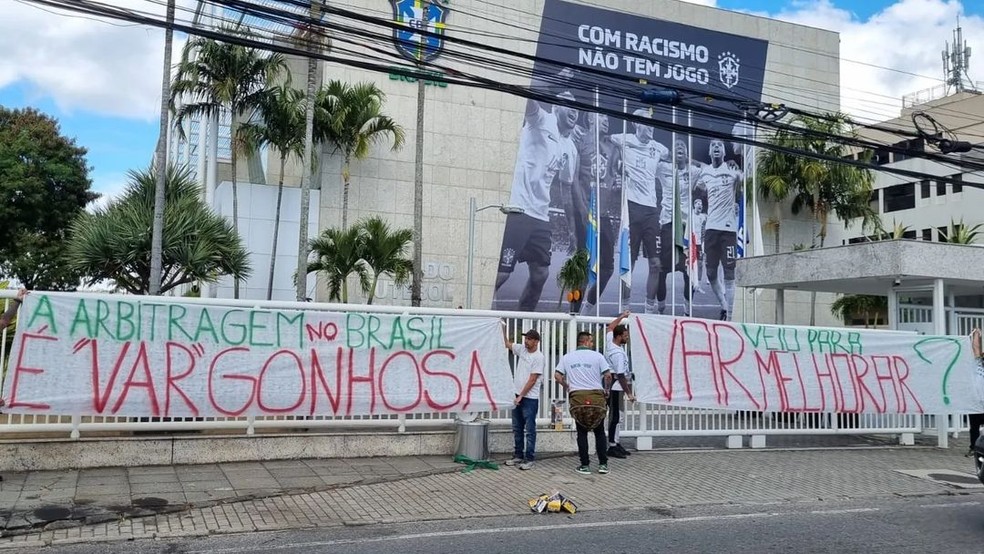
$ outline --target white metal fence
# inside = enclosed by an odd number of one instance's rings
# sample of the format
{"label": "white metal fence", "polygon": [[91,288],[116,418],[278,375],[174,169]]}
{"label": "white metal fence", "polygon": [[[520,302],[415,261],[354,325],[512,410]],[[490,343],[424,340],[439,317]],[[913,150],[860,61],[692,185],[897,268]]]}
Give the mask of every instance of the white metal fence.
{"label": "white metal fence", "polygon": [[[859,414],[757,412],[684,408],[663,405],[638,404],[628,407],[624,416],[623,436],[638,438],[641,449],[651,442],[653,437],[867,434],[901,434],[904,442],[911,443],[912,435],[933,429],[939,416]],[[262,430],[344,430],[367,429],[407,431],[413,429],[454,428],[455,414],[423,414],[356,416],[283,416],[194,418],[84,417],[77,414],[0,415],[0,439],[16,436],[72,437],[155,431],[206,431],[255,433]],[[335,311],[360,311],[452,316],[461,315],[499,317],[506,321],[509,335],[518,339],[528,329],[536,329],[541,335],[541,347],[546,356],[548,369],[541,397],[539,419],[541,425],[549,424],[553,401],[564,399],[562,389],[553,379],[552,371],[563,354],[575,347],[576,334],[585,329],[602,336],[607,319],[570,316],[566,314],[447,310],[443,309],[307,303],[240,301],[220,299],[165,299],[161,300],[217,305]],[[944,429],[937,432],[942,446],[947,435],[967,428],[964,417],[944,416],[947,420]],[[510,425],[509,409],[484,414],[496,426]],[[0,354],[6,362],[10,338],[5,329],[0,334]],[[13,291],[0,290],[5,306],[14,295]]]}

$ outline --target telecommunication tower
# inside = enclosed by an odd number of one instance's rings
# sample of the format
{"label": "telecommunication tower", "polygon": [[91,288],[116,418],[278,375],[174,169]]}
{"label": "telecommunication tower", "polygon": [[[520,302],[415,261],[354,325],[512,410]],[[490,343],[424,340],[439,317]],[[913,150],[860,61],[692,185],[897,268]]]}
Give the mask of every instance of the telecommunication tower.
{"label": "telecommunication tower", "polygon": [[942,54],[944,70],[944,78],[947,95],[966,91],[971,92],[978,92],[973,81],[969,78],[969,59],[971,55],[971,49],[963,38],[958,18],[956,29],[953,32],[953,45],[947,42]]}

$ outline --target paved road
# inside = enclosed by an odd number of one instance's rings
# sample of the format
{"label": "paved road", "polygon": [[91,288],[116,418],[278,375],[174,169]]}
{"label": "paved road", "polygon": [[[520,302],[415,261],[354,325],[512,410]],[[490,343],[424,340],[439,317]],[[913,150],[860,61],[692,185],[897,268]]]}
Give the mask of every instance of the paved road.
{"label": "paved road", "polygon": [[156,541],[143,540],[113,544],[90,544],[22,551],[49,554],[79,553],[83,554],[162,553],[173,554],[332,553],[371,554],[388,552],[414,554],[441,552],[473,552],[512,554],[519,552],[755,552],[863,552],[869,553],[984,552],[984,494],[975,493],[961,496],[821,502],[784,502],[736,507],[724,506],[589,512],[572,516],[554,514],[477,518],[409,524],[379,525],[222,536],[203,539]]}

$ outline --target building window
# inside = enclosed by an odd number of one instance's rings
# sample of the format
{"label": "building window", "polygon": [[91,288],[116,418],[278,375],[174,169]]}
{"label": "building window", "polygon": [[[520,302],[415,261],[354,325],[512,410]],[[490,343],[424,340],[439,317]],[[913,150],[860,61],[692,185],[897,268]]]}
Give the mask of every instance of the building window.
{"label": "building window", "polygon": [[915,229],[910,231],[908,231],[904,232],[902,238],[905,239],[915,240],[917,236]]}
{"label": "building window", "polygon": [[940,181],[936,183],[936,197],[942,197],[946,195],[946,182]]}
{"label": "building window", "polygon": [[920,198],[925,199],[930,197],[931,193],[931,181],[927,180],[920,181]]}
{"label": "building window", "polygon": [[924,241],[932,241],[932,230],[933,229],[929,228],[927,229],[923,229],[921,232],[921,239]]}
{"label": "building window", "polygon": [[947,242],[948,231],[948,227],[938,227],[937,230],[937,242]]}
{"label": "building window", "polygon": [[951,176],[954,182],[952,184],[952,191],[954,194],[962,192],[962,180],[963,174],[956,174]]}
{"label": "building window", "polygon": [[910,209],[915,209],[915,188],[914,183],[907,183],[896,185],[882,189],[884,192],[885,213]]}
{"label": "building window", "polygon": [[867,242],[867,237],[856,237],[849,239],[848,240],[848,244],[856,244],[860,243]]}

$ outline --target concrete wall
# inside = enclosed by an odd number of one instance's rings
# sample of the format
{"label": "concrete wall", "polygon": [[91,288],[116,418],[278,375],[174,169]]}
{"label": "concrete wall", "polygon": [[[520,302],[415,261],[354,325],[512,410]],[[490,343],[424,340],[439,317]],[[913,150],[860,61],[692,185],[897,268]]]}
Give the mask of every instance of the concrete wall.
{"label": "concrete wall", "polygon": [[[450,458],[454,454],[455,436],[453,431],[399,433],[378,431],[366,433],[299,434],[268,434],[249,436],[191,436],[123,438],[99,438],[76,440],[24,440],[0,442],[0,472],[53,470],[79,468],[198,464],[247,461],[388,456],[446,455]],[[539,429],[537,439],[538,452],[576,452],[575,434],[572,430],[558,431]],[[509,429],[492,429],[489,436],[489,448],[494,458],[504,459],[513,449],[513,436]]]}

